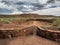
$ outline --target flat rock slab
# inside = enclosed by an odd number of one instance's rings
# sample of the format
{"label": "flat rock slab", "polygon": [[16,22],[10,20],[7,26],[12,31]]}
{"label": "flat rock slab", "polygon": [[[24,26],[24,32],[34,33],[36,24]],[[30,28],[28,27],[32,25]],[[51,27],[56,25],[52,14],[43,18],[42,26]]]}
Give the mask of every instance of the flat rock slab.
{"label": "flat rock slab", "polygon": [[60,45],[60,43],[59,42],[55,42],[50,40],[48,40],[44,38],[43,38],[33,35],[34,36],[24,37],[19,37],[11,39],[2,39],[4,40],[0,39],[0,45]]}

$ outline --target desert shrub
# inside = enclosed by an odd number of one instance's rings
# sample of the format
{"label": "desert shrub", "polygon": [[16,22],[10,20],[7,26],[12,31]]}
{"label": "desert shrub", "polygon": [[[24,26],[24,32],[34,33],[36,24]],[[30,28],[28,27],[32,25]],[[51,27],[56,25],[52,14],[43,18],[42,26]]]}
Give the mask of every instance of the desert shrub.
{"label": "desert shrub", "polygon": [[53,26],[57,26],[60,27],[60,18],[58,18],[53,22]]}
{"label": "desert shrub", "polygon": [[11,19],[9,18],[2,18],[1,17],[0,22],[10,23],[11,21]]}

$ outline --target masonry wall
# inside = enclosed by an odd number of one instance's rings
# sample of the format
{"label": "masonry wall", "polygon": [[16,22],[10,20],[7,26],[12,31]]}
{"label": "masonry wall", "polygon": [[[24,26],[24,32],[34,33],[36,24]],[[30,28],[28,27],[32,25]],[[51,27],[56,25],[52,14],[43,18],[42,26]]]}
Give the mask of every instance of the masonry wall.
{"label": "masonry wall", "polygon": [[60,33],[58,32],[54,32],[53,30],[53,32],[45,30],[42,30],[38,28],[37,35],[41,37],[46,38],[51,40],[60,42]]}

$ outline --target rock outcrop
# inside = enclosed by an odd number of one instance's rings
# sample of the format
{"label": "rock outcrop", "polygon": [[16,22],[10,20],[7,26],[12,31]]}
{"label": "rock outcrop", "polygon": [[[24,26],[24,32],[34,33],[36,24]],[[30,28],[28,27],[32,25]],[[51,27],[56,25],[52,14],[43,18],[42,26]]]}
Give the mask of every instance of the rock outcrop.
{"label": "rock outcrop", "polygon": [[23,29],[17,30],[19,29],[13,30],[0,30],[0,38],[3,39],[16,37],[21,36],[27,36],[35,34],[37,32],[34,30],[37,30],[36,26],[30,26],[32,27],[28,27]]}
{"label": "rock outcrop", "polygon": [[41,37],[46,38],[51,40],[60,42],[60,31],[58,30],[59,31],[55,30],[50,30],[42,29],[38,28],[37,35]]}
{"label": "rock outcrop", "polygon": [[38,26],[29,26],[31,27],[27,27],[19,30],[20,29],[12,30],[0,30],[0,39],[7,39],[17,37],[24,36],[28,36],[35,35],[45,38],[55,41],[59,41],[60,43],[60,31],[58,30],[59,31],[53,30],[47,30],[43,28],[39,28]]}

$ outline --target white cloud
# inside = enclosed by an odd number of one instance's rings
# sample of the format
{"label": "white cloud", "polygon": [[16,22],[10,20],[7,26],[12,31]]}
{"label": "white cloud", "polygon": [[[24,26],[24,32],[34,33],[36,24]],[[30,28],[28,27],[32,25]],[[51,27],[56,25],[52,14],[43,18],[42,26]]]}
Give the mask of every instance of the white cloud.
{"label": "white cloud", "polygon": [[49,0],[39,0],[40,3],[44,4]]}
{"label": "white cloud", "polygon": [[10,14],[23,14],[23,12],[22,12],[18,11],[20,12],[16,11],[18,12],[14,11],[14,12]]}
{"label": "white cloud", "polygon": [[[7,1],[11,3],[12,4],[9,5],[1,2],[3,0],[0,0],[0,4],[0,8],[10,10],[12,11],[12,14],[19,13],[21,12],[22,14],[21,10],[17,9],[20,8],[21,5],[13,4],[18,2],[21,1],[27,1],[29,3],[30,2],[34,2],[32,3],[37,2],[38,2],[42,4],[46,4],[48,0],[6,0]],[[60,8],[52,8],[50,9],[50,7],[55,6],[60,7],[60,2],[58,1],[57,0],[54,4],[50,3],[52,4],[48,4],[43,7],[45,8],[49,8],[49,9],[45,9],[37,11],[35,11],[35,13],[39,13],[40,11],[40,14],[48,14],[59,15],[60,14],[59,11],[60,13]],[[22,10],[26,10],[30,11],[33,10],[29,8],[31,7],[27,7],[27,9],[23,8]],[[12,1],[13,2],[11,2],[11,1]],[[25,7],[26,7],[26,6],[25,5]],[[3,13],[4,13],[4,12],[3,11]],[[4,1],[5,1],[5,0],[4,0]]]}
{"label": "white cloud", "polygon": [[56,7],[58,8],[53,8],[41,10],[33,12],[31,13],[35,13],[43,15],[53,15],[60,16],[60,7]]}
{"label": "white cloud", "polygon": [[[5,9],[15,12],[13,11],[17,11],[17,9],[15,5],[13,3],[12,5],[8,5],[4,3],[0,2],[0,7],[1,9]],[[2,0],[0,0],[0,1],[1,1]],[[4,12],[3,11],[3,13],[4,13]]]}
{"label": "white cloud", "polygon": [[9,6],[3,3],[0,3],[0,8],[4,8],[9,10],[13,8],[12,6]]}

